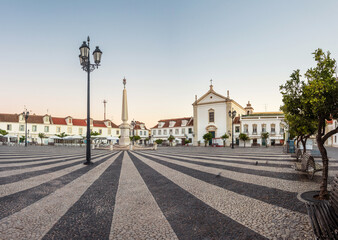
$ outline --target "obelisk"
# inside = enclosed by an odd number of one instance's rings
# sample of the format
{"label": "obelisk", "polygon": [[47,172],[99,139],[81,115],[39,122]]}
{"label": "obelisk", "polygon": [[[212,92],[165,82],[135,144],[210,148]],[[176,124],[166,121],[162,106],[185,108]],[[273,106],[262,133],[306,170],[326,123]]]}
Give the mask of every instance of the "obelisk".
{"label": "obelisk", "polygon": [[130,144],[130,136],[129,138],[130,125],[127,123],[128,119],[128,114],[127,97],[126,84],[126,80],[124,77],[123,81],[124,87],[123,91],[122,108],[122,115],[121,120],[124,122],[119,126],[121,133],[121,135],[119,141],[119,145],[122,146],[129,146]]}

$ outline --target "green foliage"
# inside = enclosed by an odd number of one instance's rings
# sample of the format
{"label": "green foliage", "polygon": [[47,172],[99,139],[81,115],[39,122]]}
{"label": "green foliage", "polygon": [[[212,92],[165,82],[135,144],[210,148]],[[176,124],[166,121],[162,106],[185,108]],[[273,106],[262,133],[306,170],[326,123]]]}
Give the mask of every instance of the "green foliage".
{"label": "green foliage", "polygon": [[61,138],[68,136],[69,135],[65,134],[65,132],[60,133],[62,134],[57,134],[55,135]]}
{"label": "green foliage", "polygon": [[162,144],[163,142],[163,140],[162,139],[158,139],[154,141],[158,144]]}
{"label": "green foliage", "polygon": [[172,141],[176,138],[174,136],[170,135],[168,138],[169,143],[170,142],[174,142]]}
{"label": "green foliage", "polygon": [[42,139],[47,137],[46,136],[44,133],[39,133],[38,136],[40,138]]}
{"label": "green foliage", "polygon": [[213,137],[211,133],[210,132],[205,134],[204,133],[203,137],[205,144],[206,147],[207,145],[207,143],[211,140],[212,140]]}
{"label": "green foliage", "polygon": [[90,135],[93,136],[97,136],[102,134],[96,131],[95,132],[91,131]]}
{"label": "green foliage", "polygon": [[188,144],[192,142],[188,139],[185,139],[185,144]]}
{"label": "green foliage", "polygon": [[24,142],[25,140],[25,136],[21,136],[19,140],[19,142]]}
{"label": "green foliage", "polygon": [[306,85],[305,82],[300,80],[300,70],[298,69],[293,72],[290,76],[290,80],[288,80],[285,84],[280,86],[280,90],[282,94],[282,100],[284,104],[281,109],[284,113],[285,117],[285,121],[288,126],[288,130],[291,136],[304,140],[303,144],[305,148],[306,139],[315,133],[317,125],[317,122],[312,113],[308,111],[308,109],[306,106],[305,97],[303,93],[304,89]]}
{"label": "green foliage", "polygon": [[224,142],[228,137],[229,139],[229,134],[228,136],[225,132],[225,134],[220,137],[223,139]]}
{"label": "green foliage", "polygon": [[4,136],[8,134],[9,133],[5,130],[0,129],[0,134]]}
{"label": "green foliage", "polygon": [[239,135],[239,139],[243,141],[244,141],[244,148],[246,144],[246,141],[250,139],[248,135],[244,133],[240,133]]}
{"label": "green foliage", "polygon": [[261,133],[261,137],[264,139],[268,139],[269,137],[269,133],[267,132],[263,132],[265,133]]}

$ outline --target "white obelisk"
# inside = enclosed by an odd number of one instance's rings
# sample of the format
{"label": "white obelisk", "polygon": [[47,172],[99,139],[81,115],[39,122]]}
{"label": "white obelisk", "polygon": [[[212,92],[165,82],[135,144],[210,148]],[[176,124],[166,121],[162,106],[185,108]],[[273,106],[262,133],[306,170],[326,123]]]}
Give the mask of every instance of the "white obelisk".
{"label": "white obelisk", "polygon": [[124,77],[123,81],[124,87],[123,91],[122,108],[122,115],[121,119],[123,122],[119,127],[121,132],[121,136],[119,140],[119,145],[122,146],[129,146],[130,144],[130,136],[129,138],[130,125],[127,123],[128,119],[128,115],[127,96],[127,92],[125,87],[126,85],[126,80]]}

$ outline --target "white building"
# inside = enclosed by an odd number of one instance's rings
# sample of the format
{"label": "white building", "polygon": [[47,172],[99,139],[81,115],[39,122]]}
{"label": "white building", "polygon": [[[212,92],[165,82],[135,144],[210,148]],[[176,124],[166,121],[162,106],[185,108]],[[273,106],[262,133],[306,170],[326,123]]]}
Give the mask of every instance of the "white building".
{"label": "white building", "polygon": [[161,139],[166,142],[167,142],[170,135],[174,136],[175,138],[175,142],[178,144],[184,144],[186,139],[190,140],[191,143],[193,139],[193,118],[191,117],[186,117],[184,118],[177,118],[173,119],[159,120],[157,125],[152,128],[151,129],[151,137],[152,141],[156,141],[157,139]]}
{"label": "white building", "polygon": [[223,142],[221,138],[224,134],[228,134],[230,136],[232,132],[231,130],[232,126],[232,120],[228,113],[235,110],[237,112],[236,116],[238,117],[243,114],[245,114],[245,109],[239,104],[235,101],[229,97],[229,90],[226,97],[221,95],[213,90],[213,85],[210,85],[210,90],[197,100],[197,96],[195,96],[195,102],[191,105],[193,105],[194,118],[194,124],[193,129],[194,137],[193,142],[194,146],[204,143],[203,135],[209,132],[213,135],[213,139],[210,143],[221,145],[223,145]]}
{"label": "white building", "polygon": [[[39,133],[43,133],[47,137],[43,140],[43,144],[48,144],[48,137],[63,133],[71,136],[74,135],[78,135],[84,137],[86,136],[87,123],[86,119],[79,119],[68,116],[64,118],[57,117],[53,117],[50,115],[37,115],[33,114],[28,116],[27,122],[28,142],[32,142],[41,143],[41,139],[39,137]],[[25,135],[25,121],[23,113],[19,114],[0,114],[0,129],[7,131],[7,140],[14,142],[18,142],[21,137]],[[109,137],[117,139],[120,134],[118,126],[109,120],[95,120],[91,119],[90,126],[92,132],[98,132],[102,138]]]}
{"label": "white building", "polygon": [[[335,134],[328,138],[326,142],[325,141],[325,146],[336,147],[338,147],[338,133]],[[336,119],[334,119],[330,121],[327,121],[326,130],[325,132],[327,133],[332,130],[337,128],[338,124],[338,120]]]}
{"label": "white building", "polygon": [[137,142],[141,144],[146,144],[146,143],[149,139],[149,131],[143,122],[135,121],[135,125],[133,129],[131,126],[130,136],[140,136],[141,139]]}
{"label": "white building", "polygon": [[[266,144],[264,139],[262,139],[261,134],[267,132],[269,133],[269,137],[267,141],[268,145],[284,145],[284,133],[285,129],[284,116],[283,112],[260,112],[254,113],[249,101],[246,108],[246,115],[241,115],[240,121],[241,125],[241,132],[247,134],[250,139],[246,143],[247,146],[254,146],[261,145],[261,146]],[[249,106],[252,109],[247,110]],[[240,145],[244,145],[241,142]]]}

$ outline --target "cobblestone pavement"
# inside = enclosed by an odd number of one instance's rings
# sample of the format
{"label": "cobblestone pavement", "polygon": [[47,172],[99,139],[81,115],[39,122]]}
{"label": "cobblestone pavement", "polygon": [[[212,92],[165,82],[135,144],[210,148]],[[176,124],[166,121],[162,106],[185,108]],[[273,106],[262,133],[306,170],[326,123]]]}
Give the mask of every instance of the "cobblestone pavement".
{"label": "cobblestone pavement", "polygon": [[[296,196],[302,191],[319,190],[320,174],[318,172],[313,180],[309,180],[306,175],[296,171],[292,168],[294,160],[288,155],[283,154],[281,147],[235,149],[202,147],[164,147],[154,151],[131,152],[94,150],[92,153],[93,165],[87,166],[82,164],[85,160],[85,149],[66,147],[14,147],[0,146],[0,239],[164,239],[312,239],[312,232],[304,205]],[[330,181],[338,171],[338,161],[334,150],[330,150]]]}

